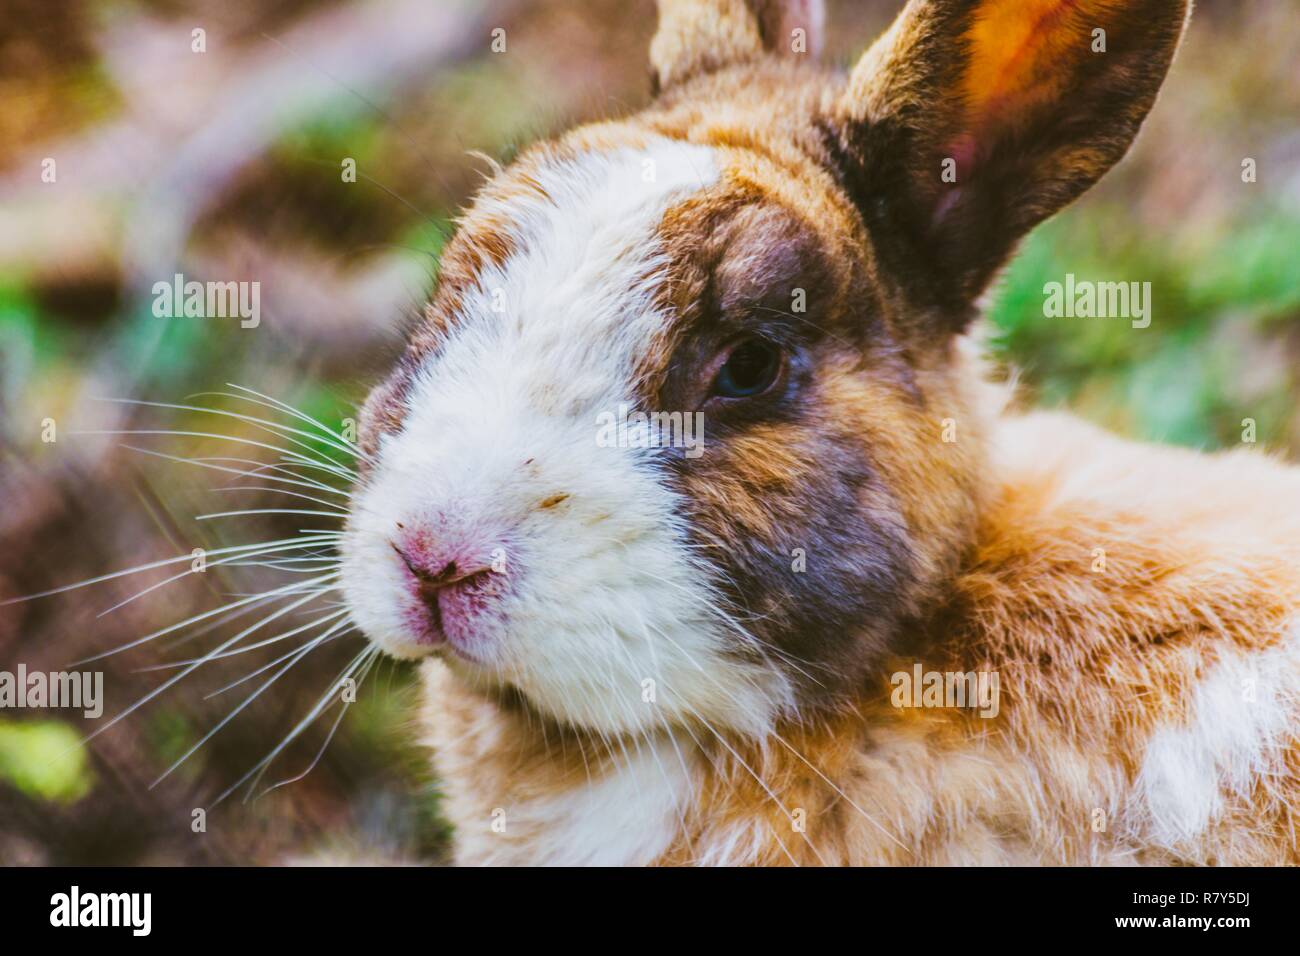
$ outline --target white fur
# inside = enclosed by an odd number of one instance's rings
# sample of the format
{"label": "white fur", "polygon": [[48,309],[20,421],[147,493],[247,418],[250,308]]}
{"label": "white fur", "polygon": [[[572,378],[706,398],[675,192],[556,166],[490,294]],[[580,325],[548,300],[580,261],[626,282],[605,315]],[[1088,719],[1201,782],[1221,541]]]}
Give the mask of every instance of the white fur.
{"label": "white fur", "polygon": [[[742,640],[711,611],[711,583],[693,561],[677,517],[681,506],[651,467],[656,449],[598,447],[597,417],[634,398],[633,365],[666,320],[652,304],[665,262],[654,233],[667,207],[719,177],[712,149],[661,139],[644,150],[581,154],[536,175],[548,197],[515,198],[495,210],[512,224],[514,252],[501,268],[488,268],[452,323],[449,337],[415,379],[401,431],[383,441],[373,481],[354,504],[345,553],[344,586],[353,617],[374,642],[399,657],[421,654],[401,624],[404,590],[399,563],[388,543],[397,522],[412,523],[436,508],[512,538],[521,557],[508,571],[515,589],[502,605],[506,623],[488,635],[486,666],[456,669],[485,684],[510,683],[556,717],[596,729],[625,731],[676,723],[697,712],[707,720],[760,733],[789,698],[789,688],[776,671],[723,652]],[[559,492],[570,496],[562,505],[539,511],[539,502]],[[654,680],[654,702],[643,701],[643,680]]]}
{"label": "white fur", "polygon": [[[1289,732],[1293,732],[1297,719],[1297,690],[1300,686],[1300,622],[1295,623],[1284,643],[1261,652],[1227,651],[1196,688],[1187,724],[1159,729],[1148,744],[1137,783],[1151,842],[1172,849],[1200,834],[1222,814],[1233,796],[1249,801],[1252,786],[1260,776],[1278,772]],[[1253,688],[1253,702],[1247,699],[1248,688]]]}
{"label": "white fur", "polygon": [[[460,834],[462,847],[472,847],[473,859],[459,861],[483,865],[608,866],[645,866],[667,851],[680,831],[680,820],[693,793],[690,760],[696,760],[661,737],[628,745],[625,761],[601,778],[569,790],[503,807],[505,828],[502,833],[491,832],[490,820],[481,821],[485,832],[479,839]],[[522,829],[533,837],[522,842],[511,839],[513,831]]]}

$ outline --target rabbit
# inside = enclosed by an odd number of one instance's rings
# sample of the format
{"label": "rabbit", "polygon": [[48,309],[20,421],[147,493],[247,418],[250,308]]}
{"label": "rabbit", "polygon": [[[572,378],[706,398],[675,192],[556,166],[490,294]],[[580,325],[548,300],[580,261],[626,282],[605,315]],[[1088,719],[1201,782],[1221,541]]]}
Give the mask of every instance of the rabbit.
{"label": "rabbit", "polygon": [[984,368],[977,329],[980,298],[1028,231],[1083,193],[1124,155],[1155,100],[1190,14],[1187,0],[912,0],[846,75],[815,64],[826,19],[817,0],[661,0],[650,55],[654,101],[635,116],[585,125],[528,149],[481,188],[442,257],[437,287],[393,372],[368,395],[359,426],[364,459],[343,542],[342,587],[354,622],[388,655],[421,661],[420,733],[429,743],[461,865],[792,865],[1295,864],[1300,796],[1300,469],[1246,449],[1206,454],[1121,440],[1062,412],[1012,412],[1008,387]]}

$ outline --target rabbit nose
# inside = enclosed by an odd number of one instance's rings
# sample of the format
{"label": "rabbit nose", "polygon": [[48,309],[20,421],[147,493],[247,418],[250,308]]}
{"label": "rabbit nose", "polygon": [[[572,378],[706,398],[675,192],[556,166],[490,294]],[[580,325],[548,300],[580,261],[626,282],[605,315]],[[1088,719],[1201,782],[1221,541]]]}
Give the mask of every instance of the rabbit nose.
{"label": "rabbit nose", "polygon": [[502,544],[478,537],[471,539],[461,535],[442,535],[435,540],[430,533],[403,533],[389,544],[407,571],[408,590],[422,608],[424,626],[419,629],[424,644],[450,643],[455,649],[468,650],[481,633],[483,623],[494,614],[507,590],[505,549]]}
{"label": "rabbit nose", "polygon": [[492,567],[484,566],[467,569],[455,560],[450,560],[436,572],[416,562],[395,542],[390,543],[416,581],[416,589],[421,600],[433,611],[438,611],[438,596],[443,590],[463,586],[468,589],[480,583],[483,576],[493,573]]}

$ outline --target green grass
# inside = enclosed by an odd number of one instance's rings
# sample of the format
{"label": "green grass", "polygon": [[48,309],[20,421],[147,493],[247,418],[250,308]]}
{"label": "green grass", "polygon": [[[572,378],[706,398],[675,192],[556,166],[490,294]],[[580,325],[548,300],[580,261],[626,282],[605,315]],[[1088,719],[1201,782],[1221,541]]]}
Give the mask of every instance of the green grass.
{"label": "green grass", "polygon": [[[1138,232],[1122,208],[1091,207],[1086,214],[1070,213],[1043,226],[1030,237],[995,292],[990,313],[993,353],[1020,371],[1037,404],[1072,407],[1106,425],[1142,438],[1205,448],[1221,447],[1239,442],[1242,418],[1256,418],[1261,443],[1283,442],[1294,414],[1293,383],[1283,364],[1263,374],[1257,364],[1259,353],[1283,354],[1286,334],[1300,307],[1300,271],[1295,266],[1295,249],[1300,248],[1300,219],[1269,213],[1238,217],[1224,233],[1189,245]],[[1048,318],[1043,313],[1045,283],[1063,280],[1068,272],[1082,280],[1151,282],[1152,318],[1150,328],[1136,329],[1123,318]]]}

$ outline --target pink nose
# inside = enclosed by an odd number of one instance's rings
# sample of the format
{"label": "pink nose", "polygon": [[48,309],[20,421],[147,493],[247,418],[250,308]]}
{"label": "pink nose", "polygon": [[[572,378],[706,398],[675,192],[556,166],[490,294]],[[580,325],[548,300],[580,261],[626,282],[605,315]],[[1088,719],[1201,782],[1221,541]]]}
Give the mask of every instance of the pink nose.
{"label": "pink nose", "polygon": [[453,540],[432,541],[428,533],[405,533],[390,544],[406,570],[410,594],[414,599],[410,624],[417,643],[429,645],[447,641],[459,649],[470,651],[482,629],[483,619],[492,612],[505,588],[504,548],[478,546]]}

